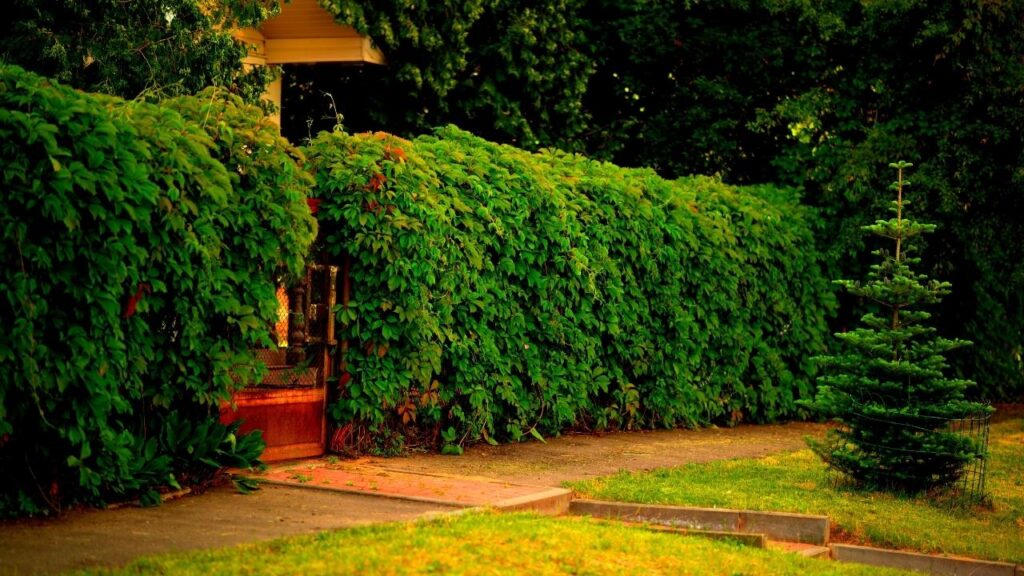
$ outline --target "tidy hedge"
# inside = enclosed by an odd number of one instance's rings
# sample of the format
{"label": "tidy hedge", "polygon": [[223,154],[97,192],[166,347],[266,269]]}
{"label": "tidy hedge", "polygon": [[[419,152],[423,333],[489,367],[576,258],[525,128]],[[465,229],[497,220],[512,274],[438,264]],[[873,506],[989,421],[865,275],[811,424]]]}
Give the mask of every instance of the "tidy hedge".
{"label": "tidy hedge", "polygon": [[[344,426],[339,441],[416,435],[439,438],[449,452],[474,439],[519,439],[526,433],[552,434],[573,426],[596,429],[691,425],[747,419],[762,422],[797,414],[796,400],[812,394],[810,358],[822,351],[833,296],[821,272],[811,230],[817,220],[790,191],[766,186],[736,188],[704,176],[667,181],[648,170],[625,169],[552,150],[534,154],[485,141],[451,127],[410,141],[383,134],[322,133],[306,150],[322,203],[319,214],[323,249],[336,259],[351,258],[352,300],[338,311],[339,337],[346,339],[344,389],[331,413]],[[351,433],[357,427],[372,435]]]}
{"label": "tidy hedge", "polygon": [[97,502],[140,495],[146,503],[156,501],[158,487],[203,479],[222,465],[253,465],[263,446],[258,434],[242,437],[217,422],[218,404],[229,397],[229,389],[259,375],[251,349],[266,340],[276,314],[275,284],[283,275],[301,270],[316,228],[304,200],[311,181],[296,164],[300,159],[258,110],[216,90],[158,105],[80,93],[9,65],[0,68],[0,177],[5,197],[0,219],[3,247],[0,271],[0,415],[0,515],[44,512],[70,502]]}

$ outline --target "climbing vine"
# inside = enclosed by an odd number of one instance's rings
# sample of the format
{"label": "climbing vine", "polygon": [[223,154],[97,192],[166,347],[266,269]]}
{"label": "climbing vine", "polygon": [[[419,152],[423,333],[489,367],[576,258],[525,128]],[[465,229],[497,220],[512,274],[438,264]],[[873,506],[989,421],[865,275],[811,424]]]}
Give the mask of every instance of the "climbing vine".
{"label": "climbing vine", "polygon": [[0,322],[6,327],[0,338],[0,515],[54,512],[73,502],[96,503],[139,496],[147,503],[157,503],[160,488],[205,480],[221,466],[256,466],[263,444],[258,434],[243,436],[217,422],[218,409],[232,389],[260,376],[250,348],[266,341],[276,313],[275,285],[280,278],[301,268],[316,228],[304,201],[310,179],[299,168],[301,157],[284,142],[260,111],[214,89],[164,106],[81,93],[9,65],[0,68],[0,180],[6,193],[0,224],[5,250],[0,253]]}
{"label": "climbing vine", "polygon": [[468,440],[517,440],[528,434],[554,434],[571,427],[603,429],[707,424],[711,422],[766,421],[797,414],[796,400],[811,393],[809,358],[822,350],[832,296],[820,271],[810,227],[815,215],[798,205],[792,191],[767,187],[734,188],[704,177],[667,181],[646,170],[630,170],[551,150],[535,154],[491,143],[451,127],[410,141],[385,134],[322,133],[307,149],[321,203],[322,250],[351,263],[352,300],[338,309],[339,337],[347,341],[343,395],[331,411],[341,424],[355,422],[381,435],[425,435],[452,452]]}

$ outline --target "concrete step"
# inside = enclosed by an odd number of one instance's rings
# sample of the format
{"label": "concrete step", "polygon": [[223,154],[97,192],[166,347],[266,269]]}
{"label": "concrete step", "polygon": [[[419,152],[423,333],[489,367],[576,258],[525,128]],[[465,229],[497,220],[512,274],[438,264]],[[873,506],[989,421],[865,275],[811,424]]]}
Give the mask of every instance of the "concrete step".
{"label": "concrete step", "polygon": [[1024,576],[1024,565],[1018,566],[1010,563],[980,560],[969,558],[918,553],[844,544],[831,544],[831,556],[834,560],[916,571],[934,575],[953,576]]}
{"label": "concrete step", "polygon": [[405,472],[368,464],[364,461],[347,461],[333,458],[276,465],[261,473],[251,473],[246,475],[260,482],[305,488],[357,493],[460,507],[490,507],[504,511],[534,511],[542,514],[559,515],[568,511],[572,491],[559,488],[519,485],[488,478]]}
{"label": "concrete step", "polygon": [[767,544],[767,548],[773,550],[791,553],[812,558],[817,558],[830,559],[830,551],[829,547],[819,545],[795,542],[769,540]]}
{"label": "concrete step", "polygon": [[561,488],[538,488],[534,492],[497,501],[490,503],[489,506],[504,512],[529,511],[552,516],[559,516],[567,513],[572,499],[572,491]]}
{"label": "concrete step", "polygon": [[718,540],[724,540],[738,543],[757,548],[766,548],[768,542],[763,534],[705,530],[699,530],[684,528],[678,528],[669,526],[648,524],[640,524],[629,522],[623,522],[624,524],[656,532],[671,533],[689,536],[696,536]]}
{"label": "concrete step", "polygon": [[827,545],[829,533],[829,520],[825,516],[723,509],[611,502],[591,500],[574,500],[570,505],[570,514],[657,524],[697,530],[762,534],[771,539],[819,545]]}

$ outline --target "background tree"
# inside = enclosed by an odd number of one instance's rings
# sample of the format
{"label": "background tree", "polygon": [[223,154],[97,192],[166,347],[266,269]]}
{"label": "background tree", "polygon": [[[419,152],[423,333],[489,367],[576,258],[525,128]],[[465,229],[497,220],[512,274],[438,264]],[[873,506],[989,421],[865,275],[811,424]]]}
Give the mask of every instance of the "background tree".
{"label": "background tree", "polygon": [[0,24],[0,59],[85,90],[134,98],[145,92],[166,96],[193,94],[210,85],[228,87],[251,103],[258,103],[272,71],[264,66],[245,71],[242,61],[247,49],[230,35],[230,29],[237,26],[255,26],[278,11],[278,0],[131,0],[12,0],[6,6],[5,17]]}
{"label": "background tree", "polygon": [[931,315],[922,307],[937,303],[950,292],[950,283],[932,280],[912,269],[922,260],[914,254],[915,240],[925,233],[933,232],[936,225],[920,223],[904,218],[906,204],[904,170],[912,164],[901,162],[889,165],[897,170],[898,180],[892,185],[897,197],[890,208],[895,217],[863,227],[868,231],[892,242],[892,249],[884,248],[873,251],[880,261],[872,266],[865,284],[848,280],[838,281],[848,292],[878,305],[878,310],[863,315],[860,327],[836,335],[843,345],[837,354],[822,358],[824,374],[820,376],[818,394],[811,406],[824,415],[834,417],[844,426],[830,432],[827,442],[811,445],[828,464],[863,485],[914,492],[956,482],[968,462],[984,456],[984,447],[948,428],[952,420],[985,413],[983,405],[965,401],[962,395],[969,381],[944,377],[945,353],[969,342],[938,337],[935,328],[927,325]]}
{"label": "background tree", "polygon": [[789,2],[753,2],[729,0],[702,2],[623,2],[604,0],[593,3],[588,32],[598,62],[585,103],[594,120],[587,136],[587,151],[614,158],[619,164],[652,166],[670,178],[694,173],[717,174],[735,182],[764,182],[776,178],[771,163],[786,144],[785,138],[773,133],[768,137],[750,128],[762,111],[803,93],[828,65],[821,56],[822,46],[837,25],[828,11]]}
{"label": "background tree", "polygon": [[840,267],[836,273],[858,277],[866,267],[860,226],[869,223],[884,203],[871,183],[881,181],[885,158],[902,157],[917,163],[918,214],[939,226],[923,251],[929,273],[950,279],[959,289],[936,310],[937,325],[944,333],[973,340],[976,345],[955,359],[955,369],[979,381],[970,394],[987,398],[1010,398],[1024,396],[1024,277],[1019,264],[1024,258],[1024,66],[1016,55],[1024,53],[1024,2],[1017,0],[998,4],[948,0],[940,2],[836,3],[832,8],[843,24],[824,47],[829,68],[807,91],[764,112],[764,123],[754,127],[766,134],[793,134],[773,162],[778,181],[804,186],[807,201],[821,208],[826,219],[823,247]]}
{"label": "background tree", "polygon": [[[349,84],[350,89],[373,95],[342,111],[347,125],[355,130],[383,128],[404,135],[419,134],[439,125],[454,123],[471,129],[475,134],[530,149],[553,145],[569,150],[580,150],[588,123],[582,101],[593,66],[582,18],[582,0],[553,0],[522,2],[511,0],[434,1],[420,0],[357,1],[349,0],[322,0],[322,4],[342,21],[372,38],[388,57],[388,68],[380,75],[370,74],[366,83]],[[344,93],[321,76],[317,86],[339,98]],[[365,75],[360,70],[350,69],[335,78]],[[304,131],[305,117],[296,119],[298,129]],[[303,68],[299,74],[316,72]],[[317,119],[326,114],[318,113],[312,115]]]}

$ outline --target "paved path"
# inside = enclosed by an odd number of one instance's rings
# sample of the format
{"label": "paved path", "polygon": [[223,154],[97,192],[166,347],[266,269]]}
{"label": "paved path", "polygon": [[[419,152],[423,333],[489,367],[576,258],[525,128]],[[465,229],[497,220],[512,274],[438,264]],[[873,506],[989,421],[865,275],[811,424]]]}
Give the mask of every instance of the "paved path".
{"label": "paved path", "polygon": [[252,475],[257,479],[276,485],[280,485],[381,496],[462,507],[493,506],[503,502],[517,500],[552,491],[542,486],[516,484],[489,478],[419,472],[408,472],[369,464],[364,460],[342,461],[337,462],[321,459],[274,466],[264,473]]}
{"label": "paved path", "polygon": [[407,520],[470,505],[492,504],[543,491],[564,481],[610,474],[622,469],[640,470],[735,457],[751,457],[804,447],[803,436],[821,434],[823,425],[795,423],[783,425],[567,436],[512,445],[471,447],[460,457],[425,454],[386,459],[370,458],[355,460],[320,459],[273,466],[266,478],[292,486],[269,485],[250,495],[235,494],[231,487],[221,487],[199,496],[188,496],[152,509],[130,507],[106,511],[75,511],[58,519],[0,523],[0,575],[60,571],[91,566],[116,566],[147,554],[225,546],[375,522]]}
{"label": "paved path", "polygon": [[494,446],[482,444],[468,448],[461,457],[423,454],[392,458],[366,458],[363,463],[396,471],[485,477],[520,484],[542,486],[558,486],[565,481],[586,479],[615,473],[620,470],[646,470],[721,459],[758,457],[783,451],[797,450],[806,447],[805,436],[820,436],[826,429],[825,425],[809,423],[790,423],[781,425],[739,426],[732,428],[708,428],[693,430],[672,430],[625,432],[602,434],[572,434],[548,439],[546,444],[534,441]]}
{"label": "paved path", "polygon": [[89,567],[122,565],[140,556],[176,551],[221,547],[291,535],[343,528],[369,523],[407,520],[453,509],[447,506],[362,495],[277,486],[269,486],[248,495],[239,494],[229,485],[195,496],[187,496],[153,508],[124,507],[114,510],[75,511],[57,519],[0,524],[0,575],[17,574],[52,573]]}

